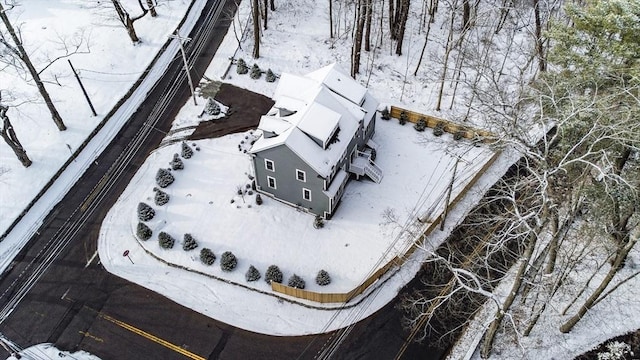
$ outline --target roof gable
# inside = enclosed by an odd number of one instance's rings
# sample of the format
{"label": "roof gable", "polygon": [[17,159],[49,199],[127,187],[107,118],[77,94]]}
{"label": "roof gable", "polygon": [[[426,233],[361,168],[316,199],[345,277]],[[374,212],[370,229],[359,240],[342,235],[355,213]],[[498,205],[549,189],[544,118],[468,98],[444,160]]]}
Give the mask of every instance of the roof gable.
{"label": "roof gable", "polygon": [[364,99],[367,89],[352,78],[341,71],[335,62],[329,65],[314,71],[307,74],[306,77],[317,81],[323,83],[326,87],[357,105],[361,105]]}

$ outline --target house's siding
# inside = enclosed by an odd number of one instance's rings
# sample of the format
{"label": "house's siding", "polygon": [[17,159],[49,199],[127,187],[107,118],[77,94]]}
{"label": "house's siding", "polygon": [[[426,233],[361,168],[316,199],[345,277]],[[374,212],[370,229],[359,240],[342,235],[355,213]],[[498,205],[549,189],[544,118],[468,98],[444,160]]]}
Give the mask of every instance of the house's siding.
{"label": "house's siding", "polygon": [[[318,215],[323,215],[325,211],[329,211],[329,201],[327,196],[323,193],[324,179],[320,178],[316,172],[287,147],[284,144],[276,147],[264,150],[256,154],[253,159],[257,186],[260,191],[271,194],[275,197],[288,203],[306,208],[311,212]],[[274,172],[265,169],[265,158],[273,161],[275,166]],[[306,182],[298,181],[296,175],[296,170],[301,170],[305,172],[306,176]],[[267,176],[275,178],[277,186],[275,190],[267,186]],[[303,199],[303,188],[311,190],[311,201]]]}

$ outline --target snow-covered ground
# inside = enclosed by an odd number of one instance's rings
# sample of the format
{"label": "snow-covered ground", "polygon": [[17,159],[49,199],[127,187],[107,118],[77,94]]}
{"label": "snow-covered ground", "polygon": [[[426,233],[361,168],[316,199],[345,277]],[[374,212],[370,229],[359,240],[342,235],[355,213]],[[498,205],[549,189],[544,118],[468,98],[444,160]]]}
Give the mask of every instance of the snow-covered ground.
{"label": "snow-covered ground", "polygon": [[[59,133],[32,87],[23,86],[19,76],[6,69],[0,72],[3,103],[15,105],[34,98],[37,103],[26,103],[9,111],[18,135],[35,165],[24,170],[5,144],[0,142],[0,193],[1,207],[0,228],[3,232],[24,207],[84,139],[141,73],[186,11],[189,1],[160,1],[159,19],[144,18],[135,24],[144,42],[136,46],[131,45],[122,27],[99,11],[87,9],[82,1],[55,1],[33,0],[9,15],[22,23],[27,49],[40,58],[38,67],[45,66],[47,54],[54,55],[58,34],[73,34],[84,28],[98,28],[90,32],[90,54],[75,54],[70,58],[79,71],[100,116],[93,118],[65,62],[52,66],[44,72],[47,80],[60,82],[61,86],[47,85],[69,129]],[[346,69],[349,62],[349,41],[343,36],[336,40],[328,40],[328,15],[324,4],[306,0],[277,4],[277,12],[270,13],[269,28],[262,37],[261,56],[256,62],[262,69],[303,74],[335,61]],[[522,358],[522,347],[529,358],[568,358],[610,337],[638,328],[639,305],[632,291],[620,288],[611,299],[614,305],[603,301],[570,334],[560,335],[554,320],[543,321],[527,340],[516,346],[510,338],[497,339],[498,358]],[[268,327],[276,333],[319,331],[344,326],[384,305],[412,278],[419,267],[419,253],[359,305],[342,311],[319,310],[303,312],[302,307],[262,294],[255,306],[245,306],[241,312],[211,316],[240,327],[258,329]],[[410,45],[401,57],[394,56],[386,46],[375,50],[376,61],[371,73],[359,77],[380,101],[454,119],[456,109],[439,113],[433,112],[446,32],[439,24],[431,29],[436,45],[427,55],[431,66],[423,67],[419,77],[405,76],[415,66],[422,42],[417,28],[408,29],[406,39]],[[4,267],[46,214],[93,159],[98,151],[116,131],[141,97],[134,97],[96,139],[97,144],[71,164],[61,179],[0,245],[0,258]],[[160,268],[158,261],[144,254],[131,237],[135,205],[128,204],[123,226],[104,227],[102,232],[110,232],[114,248],[102,260],[105,266],[141,283],[140,274]],[[230,137],[216,141],[202,141],[195,157],[185,161],[185,169],[174,185],[176,193],[168,208],[182,216],[159,214],[171,220],[165,228],[175,230],[174,238],[180,240],[183,232],[196,233],[204,228],[176,219],[188,214],[177,209],[179,203],[187,205],[187,193],[192,185],[186,183],[191,166],[211,152],[211,162],[242,158],[234,149],[238,138]],[[247,303],[246,296],[256,292],[215,280],[206,282],[206,289],[181,294],[179,302],[196,309],[205,295],[214,300],[203,311],[211,315],[219,303]],[[435,231],[428,241],[435,245],[442,241],[473,203],[516,157],[504,152],[495,165],[450,215],[445,232]],[[244,284],[244,268],[251,263],[259,267],[273,262],[219,237],[206,234],[195,238],[210,245],[217,255],[231,249],[239,258],[239,269],[229,274]],[[252,65],[250,40],[238,51],[232,29],[206,75],[213,80],[225,73],[229,56],[243,57]],[[177,278],[190,289],[203,286],[202,276],[165,266],[153,283],[144,285],[168,293]],[[140,172],[135,178],[143,184],[140,194],[127,190],[132,204],[152,195],[149,178],[161,164],[167,164],[175,150],[163,149],[155,153],[145,166],[149,173]],[[333,240],[326,267],[334,277],[336,289],[362,279],[364,268],[344,277],[336,276],[329,266],[340,257],[334,250],[346,253],[355,249],[355,240]],[[235,208],[229,202],[236,184],[244,179],[245,168],[238,170],[233,188],[222,191],[212,205],[202,199],[201,208],[220,204],[226,206],[225,215],[240,213],[258,217],[267,212],[254,206]],[[299,272],[312,287],[315,274],[325,263],[297,264],[285,255],[272,260],[281,267],[286,277]],[[402,222],[419,201],[425,184],[416,187],[404,186],[395,190],[408,196],[407,203],[389,201]],[[224,80],[270,96],[275,85],[235,74],[232,70]],[[310,217],[295,213],[300,217],[300,238],[305,241],[341,227],[336,219],[321,230],[312,229]],[[374,187],[383,187],[400,164],[388,159],[382,184],[352,183],[346,188],[352,198]],[[416,138],[417,133],[408,127],[402,128],[396,123],[381,123],[376,140],[386,133]],[[407,151],[395,153],[415,158],[404,160],[417,169],[431,153],[420,156]],[[244,1],[235,28],[246,27],[249,2]],[[353,199],[345,196],[338,215],[347,219],[355,210],[348,207]],[[185,108],[178,128],[190,122],[195,109]],[[202,266],[185,255],[179,244],[171,251],[195,266]],[[444,104],[449,104],[454,89],[445,86]],[[271,213],[277,204],[266,202],[262,206]],[[214,275],[220,273],[217,263],[207,270]],[[284,207],[271,220],[280,218],[289,210]],[[364,56],[363,63],[373,64],[371,53]],[[626,310],[615,317],[609,312],[615,308]],[[367,219],[375,230],[380,228],[380,222]],[[266,284],[260,279],[254,286],[262,291]],[[121,254],[128,249],[134,265]],[[405,139],[407,148],[421,145]],[[157,242],[150,240],[144,247],[157,247]],[[637,282],[629,282],[630,290],[638,287]],[[231,145],[231,151],[224,152],[225,143]],[[395,145],[391,138],[387,145],[391,150]],[[525,42],[518,38],[517,44],[522,47]],[[595,324],[601,331],[591,331]],[[177,51],[175,44],[168,51]]]}

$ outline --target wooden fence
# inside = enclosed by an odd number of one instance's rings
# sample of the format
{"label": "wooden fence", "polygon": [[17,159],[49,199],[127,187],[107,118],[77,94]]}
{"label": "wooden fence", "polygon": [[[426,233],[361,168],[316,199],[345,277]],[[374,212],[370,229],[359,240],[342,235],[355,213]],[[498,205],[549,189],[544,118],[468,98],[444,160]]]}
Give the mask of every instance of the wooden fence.
{"label": "wooden fence", "polygon": [[[441,223],[443,214],[441,213],[437,218],[433,220],[425,230],[422,235],[417,238],[405,253],[395,257],[378,269],[362,283],[357,287],[346,293],[322,293],[290,287],[283,284],[272,282],[271,285],[273,291],[294,297],[313,301],[321,303],[346,303],[362,293],[385,274],[394,266],[400,266],[404,264],[416,250],[422,246],[425,238]],[[449,203],[449,207],[454,207],[477,181],[482,175],[495,161],[501,152],[496,152],[474,176],[471,180],[455,198]]]}
{"label": "wooden fence", "polygon": [[422,118],[425,122],[427,127],[433,128],[441,123],[445,132],[453,134],[459,133],[463,137],[469,139],[481,138],[485,142],[490,141],[490,139],[495,138],[495,135],[491,132],[443,119],[397,107],[391,105],[390,114],[392,118],[400,119],[402,113],[405,112],[407,121],[412,123],[416,123]]}

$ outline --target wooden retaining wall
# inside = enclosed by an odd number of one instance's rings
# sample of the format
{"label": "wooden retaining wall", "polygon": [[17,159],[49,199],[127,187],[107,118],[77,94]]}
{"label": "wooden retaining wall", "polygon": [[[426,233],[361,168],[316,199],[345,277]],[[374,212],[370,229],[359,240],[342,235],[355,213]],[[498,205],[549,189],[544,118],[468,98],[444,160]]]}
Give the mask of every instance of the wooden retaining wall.
{"label": "wooden retaining wall", "polygon": [[464,138],[471,139],[480,138],[485,142],[490,141],[490,139],[495,138],[495,135],[491,132],[443,119],[415,112],[395,106],[391,106],[390,111],[390,116],[393,118],[399,119],[403,111],[407,116],[407,121],[413,123],[417,123],[420,119],[424,119],[427,127],[432,128],[439,124],[443,124],[443,130],[448,133],[454,134],[459,132]]}

